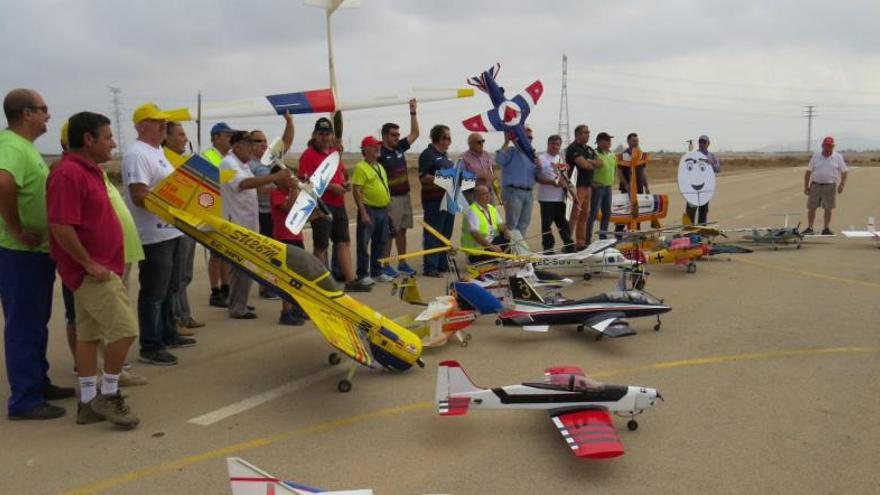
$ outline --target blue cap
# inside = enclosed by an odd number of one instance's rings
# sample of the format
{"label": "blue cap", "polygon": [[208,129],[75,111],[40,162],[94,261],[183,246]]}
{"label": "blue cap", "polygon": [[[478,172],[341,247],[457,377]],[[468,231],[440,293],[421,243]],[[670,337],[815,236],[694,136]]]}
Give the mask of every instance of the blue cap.
{"label": "blue cap", "polygon": [[212,127],[210,133],[212,137],[222,133],[227,132],[231,133],[235,131],[224,122],[219,122]]}

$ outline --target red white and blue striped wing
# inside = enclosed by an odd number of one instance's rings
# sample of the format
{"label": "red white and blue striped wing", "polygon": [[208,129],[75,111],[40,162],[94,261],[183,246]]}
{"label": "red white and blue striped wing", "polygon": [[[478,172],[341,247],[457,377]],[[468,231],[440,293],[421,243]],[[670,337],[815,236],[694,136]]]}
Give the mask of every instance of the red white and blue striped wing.
{"label": "red white and blue striped wing", "polygon": [[525,122],[531,111],[536,105],[543,93],[543,86],[541,81],[535,81],[530,85],[521,93],[515,96],[512,100],[519,108],[522,113],[520,118],[520,122]]}
{"label": "red white and blue striped wing", "polygon": [[607,459],[621,456],[624,451],[612,419],[607,409],[593,409],[571,410],[555,415],[551,410],[551,418],[565,440],[576,456],[593,459]]}

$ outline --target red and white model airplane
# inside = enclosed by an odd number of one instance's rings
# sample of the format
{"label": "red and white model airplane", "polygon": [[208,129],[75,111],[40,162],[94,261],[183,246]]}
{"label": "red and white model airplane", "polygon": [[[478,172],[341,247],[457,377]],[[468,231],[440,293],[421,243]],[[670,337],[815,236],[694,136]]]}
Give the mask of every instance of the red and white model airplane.
{"label": "red and white model airplane", "polygon": [[374,492],[370,489],[349,490],[341,491],[326,491],[294,482],[282,480],[237,457],[229,457],[227,461],[230,483],[233,495],[301,495],[310,494],[357,495],[373,495]]}
{"label": "red and white model airplane", "polygon": [[657,400],[662,398],[658,390],[652,388],[603,384],[587,378],[580,367],[562,366],[547,368],[543,381],[488,389],[476,387],[457,361],[442,361],[438,369],[436,400],[441,416],[465,415],[470,408],[481,409],[548,409],[552,421],[576,456],[594,459],[607,459],[623,455],[623,448],[610,413],[630,417],[627,426],[632,432],[638,428],[635,416],[654,406]]}

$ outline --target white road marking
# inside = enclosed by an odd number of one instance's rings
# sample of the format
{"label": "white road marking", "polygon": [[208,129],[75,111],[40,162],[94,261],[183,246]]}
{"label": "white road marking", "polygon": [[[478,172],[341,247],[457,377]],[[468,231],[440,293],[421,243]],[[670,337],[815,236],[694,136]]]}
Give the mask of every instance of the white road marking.
{"label": "white road marking", "polygon": [[310,375],[295,380],[289,383],[253,396],[188,420],[188,423],[204,426],[208,426],[266,403],[321,381],[331,376],[340,374],[340,369],[336,367],[329,367]]}

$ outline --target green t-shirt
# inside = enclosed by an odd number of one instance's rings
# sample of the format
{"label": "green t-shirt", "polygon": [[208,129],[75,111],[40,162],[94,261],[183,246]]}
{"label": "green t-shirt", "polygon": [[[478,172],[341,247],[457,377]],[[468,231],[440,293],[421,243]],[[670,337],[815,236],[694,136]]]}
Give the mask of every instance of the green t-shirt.
{"label": "green t-shirt", "polygon": [[[30,141],[7,129],[0,131],[0,169],[11,175],[17,188],[17,202],[22,229],[42,234],[42,242],[35,250],[48,253],[48,226],[45,197],[46,185],[49,168],[34,145]],[[24,251],[30,250],[17,240],[7,231],[5,222],[0,216],[0,248]]]}
{"label": "green t-shirt", "polygon": [[354,186],[360,186],[363,192],[365,205],[377,208],[385,208],[390,202],[390,195],[387,176],[383,166],[378,163],[371,165],[367,161],[363,160],[356,164],[352,176],[351,181]]}
{"label": "green t-shirt", "polygon": [[605,153],[601,152],[597,152],[597,158],[602,162],[603,166],[595,170],[593,176],[593,182],[605,186],[612,186],[616,172],[617,158],[615,154],[609,151]]}
{"label": "green t-shirt", "polygon": [[145,259],[145,256],[135,223],[131,214],[119,191],[110,181],[105,171],[104,173],[104,179],[110,201],[122,227],[124,246],[124,254],[125,264],[134,263],[139,261]]}

